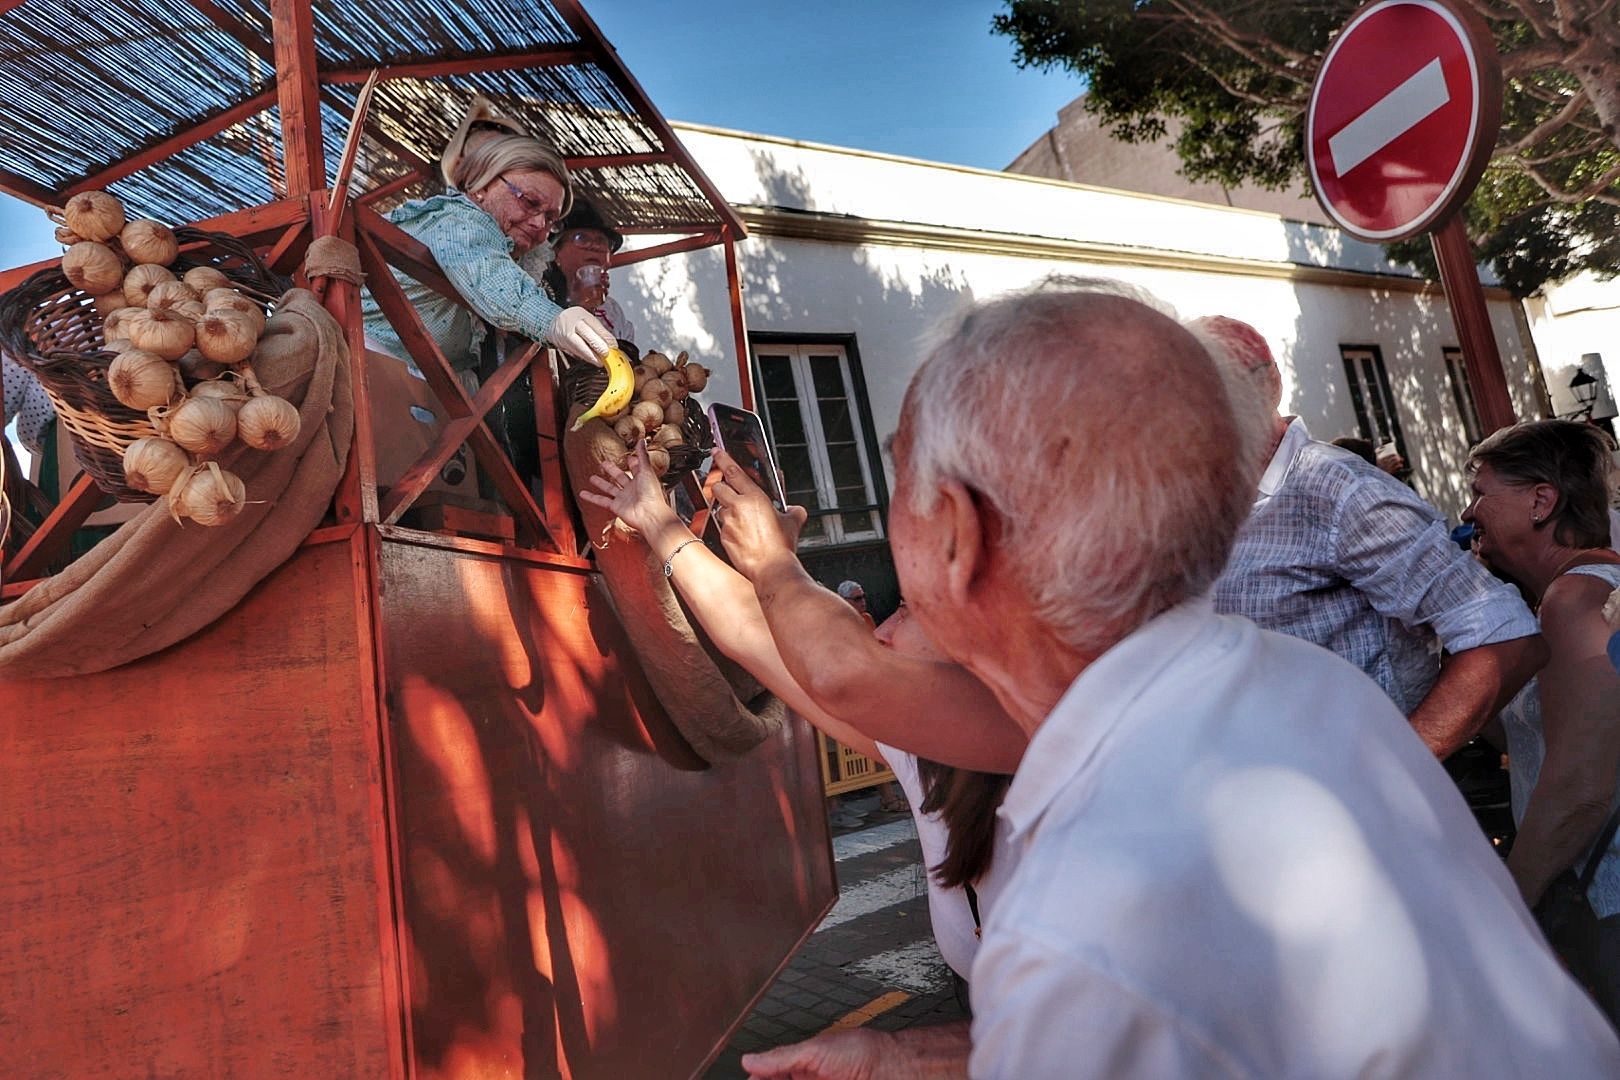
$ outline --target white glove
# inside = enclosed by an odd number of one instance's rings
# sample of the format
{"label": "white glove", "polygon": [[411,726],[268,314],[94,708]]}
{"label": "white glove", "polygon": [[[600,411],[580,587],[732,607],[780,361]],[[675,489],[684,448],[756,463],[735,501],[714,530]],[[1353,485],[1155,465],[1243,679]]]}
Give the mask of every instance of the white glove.
{"label": "white glove", "polygon": [[546,337],[551,344],[577,358],[585,360],[597,366],[602,366],[602,359],[610,349],[616,346],[616,340],[612,332],[593,314],[581,307],[569,307],[559,313],[547,331]]}

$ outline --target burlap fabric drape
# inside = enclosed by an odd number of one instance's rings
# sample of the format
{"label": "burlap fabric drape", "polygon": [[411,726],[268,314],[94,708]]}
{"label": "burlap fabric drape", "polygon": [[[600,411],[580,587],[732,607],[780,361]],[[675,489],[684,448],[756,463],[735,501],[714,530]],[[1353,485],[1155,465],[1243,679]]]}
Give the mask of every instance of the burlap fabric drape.
{"label": "burlap fabric drape", "polygon": [[[647,677],[672,723],[701,758],[713,763],[736,759],[776,733],[785,718],[785,706],[739,667],[712,649],[689,619],[663,575],[661,565],[638,538],[619,535],[595,553],[601,582],[612,602]],[[625,446],[605,423],[595,419],[565,437],[564,456],[573,491],[584,490],[602,460],[623,461]],[[616,521],[610,513],[580,502],[584,522],[591,535],[598,538]],[[583,408],[575,406],[569,417],[569,427]]]}
{"label": "burlap fabric drape", "polygon": [[344,467],[354,425],[348,349],[340,326],[309,291],[294,288],[281,298],[251,363],[263,387],[300,407],[301,431],[293,445],[269,454],[236,445],[219,460],[244,481],[249,505],[229,524],[212,528],[171,519],[167,497],[158,500],[62,572],[0,610],[0,679],[71,676],[106,670],[146,656],[194,634],[234,607],[253,586],[288,559],[323,518]]}

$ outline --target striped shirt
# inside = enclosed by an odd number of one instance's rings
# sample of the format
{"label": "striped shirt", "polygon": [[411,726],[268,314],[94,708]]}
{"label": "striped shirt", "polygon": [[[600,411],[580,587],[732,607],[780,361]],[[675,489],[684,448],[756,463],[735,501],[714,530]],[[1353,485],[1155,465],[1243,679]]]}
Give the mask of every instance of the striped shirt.
{"label": "striped shirt", "polygon": [[[430,249],[448,281],[467,303],[463,307],[395,269],[394,274],[431,335],[454,369],[476,367],[480,347],[490,325],[535,340],[542,340],[561,309],[551,301],[530,272],[513,257],[513,241],[502,232],[496,220],[459,191],[405,203],[388,214],[388,219]],[[367,290],[362,299],[366,336],[387,352],[404,359],[409,354]]]}
{"label": "striped shirt", "polygon": [[1311,439],[1302,421],[1294,419],[1260,482],[1259,498],[1237,538],[1230,561],[1213,590],[1218,612],[1246,616],[1262,627],[1315,642],[1363,669],[1408,715],[1423,700],[1439,673],[1438,643],[1452,653],[1539,633],[1536,621],[1515,590],[1493,576],[1451,540],[1441,515],[1403,484],[1348,452]]}

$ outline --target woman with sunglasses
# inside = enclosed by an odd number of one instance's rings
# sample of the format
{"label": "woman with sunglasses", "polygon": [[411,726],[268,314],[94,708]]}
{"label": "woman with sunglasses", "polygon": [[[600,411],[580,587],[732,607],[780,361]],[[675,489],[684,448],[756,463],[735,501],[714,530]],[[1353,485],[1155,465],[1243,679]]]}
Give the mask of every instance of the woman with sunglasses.
{"label": "woman with sunglasses", "polygon": [[[387,214],[389,220],[427,246],[464,303],[459,304],[396,270],[395,274],[429,332],[453,368],[470,373],[478,367],[482,345],[490,326],[550,343],[570,355],[595,364],[614,345],[614,335],[595,315],[579,306],[564,307],[552,300],[520,261],[541,253],[552,228],[568,213],[573,199],[566,162],[553,146],[527,135],[515,121],[497,115],[489,102],[479,96],[446,147],[441,166],[446,192],[406,203]],[[408,353],[368,292],[363,299],[368,344],[375,349],[404,359]]]}
{"label": "woman with sunglasses", "polygon": [[614,253],[622,246],[623,236],[607,220],[591,200],[578,196],[566,216],[561,221],[551,242],[551,257],[540,278],[548,296],[561,306],[580,306],[593,313],[614,335],[621,346],[634,357],[640,355],[635,346],[634,327],[617,301],[608,295],[609,271]]}

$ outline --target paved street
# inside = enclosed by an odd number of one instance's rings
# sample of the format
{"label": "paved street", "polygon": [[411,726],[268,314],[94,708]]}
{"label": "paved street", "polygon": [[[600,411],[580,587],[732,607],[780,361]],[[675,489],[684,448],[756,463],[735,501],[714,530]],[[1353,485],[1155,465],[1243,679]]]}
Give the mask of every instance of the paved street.
{"label": "paved street", "polygon": [[839,902],[773,985],[706,1076],[710,1080],[731,1080],[746,1076],[738,1061],[743,1053],[804,1039],[828,1028],[867,1025],[884,1031],[960,1018],[964,1013],[954,993],[951,973],[934,947],[928,916],[924,867],[910,812],[889,813],[878,810],[876,794],[844,801],[842,810],[863,818],[853,829],[835,831],[834,847],[840,890]]}

